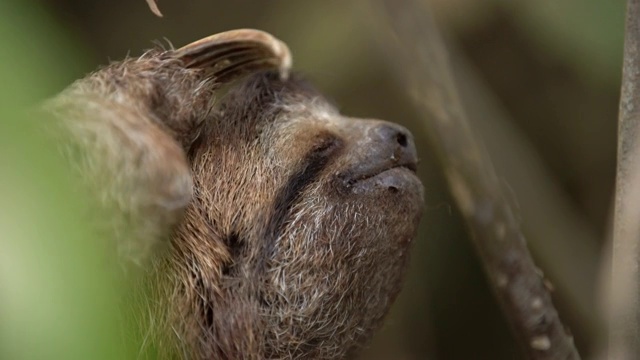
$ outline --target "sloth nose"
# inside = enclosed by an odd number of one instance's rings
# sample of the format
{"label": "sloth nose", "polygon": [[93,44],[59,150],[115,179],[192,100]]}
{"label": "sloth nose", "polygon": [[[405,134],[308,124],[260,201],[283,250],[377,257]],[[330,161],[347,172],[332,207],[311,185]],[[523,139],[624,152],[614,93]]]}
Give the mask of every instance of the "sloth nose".
{"label": "sloth nose", "polygon": [[393,146],[398,146],[404,148],[409,147],[409,137],[411,136],[408,130],[403,127],[399,125],[389,123],[385,123],[376,127],[375,131],[382,140],[393,144]]}
{"label": "sloth nose", "polygon": [[373,127],[369,133],[370,141],[377,142],[385,154],[390,154],[392,161],[402,164],[415,164],[417,157],[416,150],[412,134],[404,127],[393,123],[381,122]]}
{"label": "sloth nose", "polygon": [[355,140],[350,142],[348,154],[345,158],[348,162],[343,171],[336,174],[343,180],[346,187],[362,191],[386,188],[394,192],[406,187],[413,181],[409,173],[401,168],[407,169],[415,173],[417,169],[417,152],[412,134],[405,128],[396,124],[379,120],[352,119],[345,123],[344,134],[345,138]]}

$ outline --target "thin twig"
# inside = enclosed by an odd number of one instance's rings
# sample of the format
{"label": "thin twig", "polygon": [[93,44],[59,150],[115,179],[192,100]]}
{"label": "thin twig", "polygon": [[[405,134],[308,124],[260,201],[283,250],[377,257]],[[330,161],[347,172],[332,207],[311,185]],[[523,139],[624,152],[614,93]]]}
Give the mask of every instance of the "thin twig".
{"label": "thin twig", "polygon": [[389,49],[393,56],[394,64],[406,79],[410,91],[418,107],[425,115],[424,125],[434,147],[439,154],[450,188],[470,231],[475,245],[489,278],[494,291],[517,337],[521,341],[525,353],[529,359],[580,359],[571,336],[567,334],[554,307],[540,271],[536,267],[525,244],[525,240],[502,185],[485,150],[472,132],[456,92],[445,47],[425,2],[410,0],[399,2],[392,0],[376,0],[382,17],[388,24],[393,36]]}
{"label": "thin twig", "polygon": [[640,0],[628,0],[627,7],[623,72],[619,116],[618,139],[618,156],[613,237],[610,312],[610,347],[609,358],[618,360],[631,359],[640,353],[640,330],[639,317],[640,275],[638,265],[640,234],[638,226],[640,221],[640,198],[637,193],[640,182],[638,163],[640,159],[640,150],[638,126],[640,119]]}
{"label": "thin twig", "polygon": [[159,17],[163,17],[163,16],[157,5],[156,0],[146,0],[147,3],[150,9],[153,13],[154,14]]}

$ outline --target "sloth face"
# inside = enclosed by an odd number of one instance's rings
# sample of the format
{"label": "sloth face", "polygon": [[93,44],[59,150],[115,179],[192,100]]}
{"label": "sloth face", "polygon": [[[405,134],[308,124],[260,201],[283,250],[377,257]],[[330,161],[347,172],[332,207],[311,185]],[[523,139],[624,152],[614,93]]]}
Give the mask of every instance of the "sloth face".
{"label": "sloth face", "polygon": [[140,357],[207,359],[340,359],[356,351],[379,325],[399,291],[410,244],[416,231],[423,204],[423,188],[415,174],[417,159],[412,135],[403,127],[384,121],[356,119],[343,116],[306,82],[296,78],[286,80],[292,60],[285,44],[260,30],[242,29],[216,34],[176,50],[150,50],[142,56],[112,63],[70,86],[46,108],[57,118],[73,165],[108,216],[98,216],[106,233],[112,234],[119,256],[143,268],[144,276],[135,277],[130,310],[137,325],[129,340],[140,346]]}
{"label": "sloth face", "polygon": [[412,135],[404,127],[384,121],[355,119],[343,116],[314,90],[298,78],[282,82],[274,74],[260,73],[232,86],[211,113],[188,155],[192,166],[195,195],[174,240],[173,264],[179,280],[173,301],[181,311],[178,316],[184,333],[197,339],[197,351],[201,357],[231,358],[240,351],[262,358],[340,358],[356,349],[366,341],[388,310],[399,290],[410,243],[415,234],[422,208],[422,186],[415,174],[417,158]]}

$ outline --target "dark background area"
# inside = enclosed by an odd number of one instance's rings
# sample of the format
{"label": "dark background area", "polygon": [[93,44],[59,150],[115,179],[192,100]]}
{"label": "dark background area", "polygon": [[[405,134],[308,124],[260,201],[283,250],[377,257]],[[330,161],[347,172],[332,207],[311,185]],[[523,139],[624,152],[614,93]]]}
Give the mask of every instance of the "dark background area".
{"label": "dark background area", "polygon": [[[552,2],[529,2],[454,0],[429,0],[450,43],[454,60],[466,70],[457,72],[458,86],[468,104],[490,94],[491,102],[509,128],[518,134],[517,142],[529,149],[517,167],[502,166],[517,173],[505,177],[506,186],[513,188],[515,205],[522,208],[521,223],[540,267],[555,287],[554,299],[565,322],[575,336],[583,357],[593,354],[601,331],[598,270],[609,224],[615,169],[617,112],[623,36],[624,4],[623,0],[559,0]],[[407,282],[383,330],[378,334],[362,359],[517,359],[520,355],[490,290],[426,138],[406,90],[388,66],[391,55],[378,35],[377,20],[366,2],[328,1],[277,1],[159,0],[165,18],[154,17],[143,0],[41,0],[39,6],[52,15],[68,36],[79,45],[84,58],[60,79],[60,88],[101,65],[128,56],[137,56],[156,41],[180,46],[213,33],[236,28],[253,27],[270,32],[288,44],[294,56],[294,69],[305,74],[350,116],[382,118],[405,125],[416,135],[421,161],[419,172],[425,185],[427,206],[417,241]],[[550,244],[548,234],[562,227],[544,217],[546,203],[534,195],[543,185],[518,169],[528,169],[530,157],[553,189],[554,214],[562,224],[572,222],[571,230]],[[507,143],[484,138],[489,148],[518,157],[521,152]],[[482,121],[481,107],[467,107],[471,121]],[[481,133],[494,134],[500,132],[489,123],[477,123]]]}

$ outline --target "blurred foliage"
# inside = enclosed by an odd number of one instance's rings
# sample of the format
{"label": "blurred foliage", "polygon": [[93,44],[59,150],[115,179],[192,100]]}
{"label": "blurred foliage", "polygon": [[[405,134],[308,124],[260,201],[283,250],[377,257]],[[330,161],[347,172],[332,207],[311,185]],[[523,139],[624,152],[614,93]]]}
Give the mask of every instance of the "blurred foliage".
{"label": "blurred foliage", "polygon": [[[0,359],[58,359],[131,358],[119,344],[115,310],[123,288],[99,247],[100,241],[82,224],[86,207],[73,184],[61,172],[60,159],[30,123],[41,119],[23,115],[23,110],[109,60],[137,54],[165,36],[178,46],[213,33],[233,28],[252,27],[267,30],[291,45],[295,68],[304,72],[349,115],[382,118],[403,124],[414,132],[422,161],[419,173],[425,183],[427,208],[414,251],[407,283],[386,325],[362,359],[514,359],[519,354],[485,282],[484,277],[455,208],[407,96],[406,90],[390,75],[382,53],[384,48],[373,35],[367,12],[356,2],[313,0],[303,2],[294,0],[237,2],[214,0],[180,1],[162,0],[159,5],[165,18],[154,17],[143,0],[5,0],[0,2],[0,38],[4,45],[0,59],[0,167]],[[624,5],[623,0],[494,1],[456,0],[432,0],[444,30],[495,95],[501,107],[531,144],[567,198],[575,214],[587,224],[585,231],[605,235],[614,176],[616,118],[621,55]],[[586,358],[594,339],[581,332],[581,319],[575,319],[560,287],[554,297]],[[587,279],[590,283],[595,298],[596,279]],[[531,221],[523,216],[524,226]]]}
{"label": "blurred foliage", "polygon": [[507,0],[501,0],[513,13],[518,23],[545,53],[555,54],[571,65],[581,76],[587,80],[619,83],[624,33],[623,20],[626,1],[620,0],[603,1],[599,0],[567,0],[547,2],[515,2]]}
{"label": "blurred foliage", "polygon": [[66,80],[63,75],[82,57],[51,17],[30,1],[6,1],[0,2],[0,41],[4,47],[0,61],[0,167],[0,267],[0,359],[120,359],[128,357],[119,345],[121,330],[118,326],[117,306],[120,288],[113,269],[101,251],[99,240],[82,221],[86,206],[65,173],[63,163],[37,123],[46,120],[32,110],[46,96],[54,94]]}

